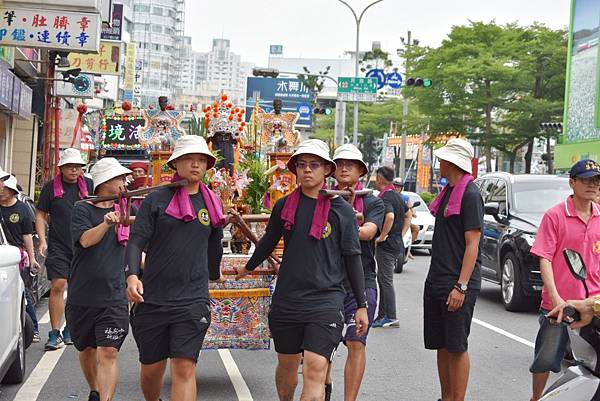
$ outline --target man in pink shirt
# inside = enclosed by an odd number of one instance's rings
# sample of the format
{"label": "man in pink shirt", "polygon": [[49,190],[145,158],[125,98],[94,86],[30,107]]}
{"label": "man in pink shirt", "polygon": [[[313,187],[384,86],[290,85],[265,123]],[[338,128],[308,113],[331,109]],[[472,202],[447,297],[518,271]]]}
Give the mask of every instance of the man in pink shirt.
{"label": "man in pink shirt", "polygon": [[[600,207],[595,201],[600,192],[600,166],[592,160],[580,160],[570,169],[570,184],[574,194],[546,212],[539,227],[531,253],[539,257],[543,285],[541,308],[541,327],[536,340],[534,361],[530,368],[533,378],[533,393],[531,400],[536,401],[541,397],[550,372],[559,372],[568,341],[568,335],[566,326],[557,329],[556,327],[545,329],[548,325],[544,323],[544,317],[549,311],[568,300],[577,300],[585,298],[584,286],[571,275],[563,254],[565,248],[574,249],[582,255],[587,269],[587,284],[591,295],[600,293]],[[543,342],[554,336],[550,333],[546,334],[544,330],[560,330],[558,352],[553,356],[539,351],[543,348]]]}

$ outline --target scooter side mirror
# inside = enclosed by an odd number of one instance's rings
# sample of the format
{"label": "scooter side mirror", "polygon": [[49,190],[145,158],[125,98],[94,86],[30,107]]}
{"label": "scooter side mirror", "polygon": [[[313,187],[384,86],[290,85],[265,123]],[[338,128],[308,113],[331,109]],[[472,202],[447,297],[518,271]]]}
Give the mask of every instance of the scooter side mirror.
{"label": "scooter side mirror", "polygon": [[421,202],[419,201],[417,201],[413,203],[412,207],[415,208],[421,205]]}
{"label": "scooter side mirror", "polygon": [[563,252],[565,258],[572,275],[578,280],[583,281],[587,279],[586,267],[582,257],[580,253],[574,250],[570,249],[564,249]]}

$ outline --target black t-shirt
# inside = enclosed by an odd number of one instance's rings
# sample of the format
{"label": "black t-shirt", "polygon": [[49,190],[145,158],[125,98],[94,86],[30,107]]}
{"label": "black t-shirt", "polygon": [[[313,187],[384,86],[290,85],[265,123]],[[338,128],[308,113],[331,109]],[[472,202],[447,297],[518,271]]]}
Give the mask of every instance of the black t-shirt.
{"label": "black t-shirt", "polygon": [[[77,183],[67,183],[63,180],[63,187],[64,193],[62,198],[54,198],[53,181],[55,180],[50,180],[43,188],[36,208],[50,215],[48,221],[49,226],[48,249],[48,255],[46,259],[46,264],[59,263],[64,263],[70,265],[73,254],[70,228],[71,214],[75,202],[81,200]],[[93,181],[86,177],[86,181],[89,195],[93,193]]]}
{"label": "black t-shirt", "polygon": [[10,244],[19,247],[24,246],[23,235],[33,234],[33,221],[31,211],[27,205],[18,199],[14,205],[8,207],[0,206],[0,211],[2,215],[3,225],[7,239]]}
{"label": "black t-shirt", "polygon": [[[365,279],[365,288],[377,288],[377,274],[375,258],[375,241],[376,236],[374,239],[369,241],[360,241],[361,249],[361,259],[363,267]],[[378,229],[378,234],[381,230],[385,215],[385,207],[383,201],[377,197],[370,194],[364,197],[364,223],[370,222],[376,225]],[[346,288],[349,289],[350,287],[348,282],[346,282]]]}
{"label": "black t-shirt", "polygon": [[405,213],[407,212],[407,207],[400,194],[394,191],[390,190],[385,192],[381,199],[382,199],[385,207],[385,214],[390,213],[394,213],[394,222],[386,240],[382,243],[378,245],[385,251],[391,253],[399,255],[403,252],[404,246],[402,238],[402,231]]}
{"label": "black t-shirt", "polygon": [[[74,253],[69,278],[69,288],[67,302],[73,305],[96,307],[110,306],[127,303],[125,284],[124,261],[125,247],[117,243],[116,226],[110,227],[100,242],[87,248],[82,247],[79,240],[85,232],[97,226],[103,222],[105,214],[114,211],[114,208],[101,208],[86,202],[79,202],[73,208],[70,228],[73,241],[73,249]],[[131,210],[132,215],[135,215],[135,210]]]}
{"label": "black t-shirt", "polygon": [[144,286],[144,303],[159,305],[186,305],[199,302],[209,303],[208,290],[209,266],[219,267],[221,251],[217,260],[210,260],[211,250],[222,246],[223,228],[213,228],[201,193],[192,195],[191,199],[198,218],[188,223],[165,214],[166,209],[176,191],[167,187],[154,191],[145,198],[137,214],[130,236],[130,242],[136,244],[142,249],[147,249],[142,281]]}
{"label": "black t-shirt", "polygon": [[[279,319],[293,321],[303,321],[316,313],[326,310],[338,311],[342,309],[345,295],[344,282],[346,274],[343,257],[350,255],[359,255],[361,251],[358,235],[358,226],[353,209],[347,202],[339,197],[332,199],[326,227],[320,240],[310,237],[309,233],[317,200],[301,194],[295,217],[295,223],[291,230],[284,230],[284,223],[281,219],[281,213],[287,197],[282,198],[275,204],[266,230],[268,236],[278,241],[283,235],[284,241],[284,252],[271,305],[271,313]],[[251,258],[247,266],[255,265]]]}
{"label": "black t-shirt", "polygon": [[[444,212],[453,189],[451,186],[443,199],[436,217],[432,247],[432,255],[430,269],[425,283],[433,292],[434,296],[447,297],[459,278],[466,245],[464,235],[466,231],[479,229],[483,230],[484,207],[482,198],[475,184],[471,182],[467,187],[463,196],[460,215],[445,217]],[[481,286],[481,274],[480,270],[482,241],[480,239],[477,261],[468,285],[469,290],[479,290]]]}

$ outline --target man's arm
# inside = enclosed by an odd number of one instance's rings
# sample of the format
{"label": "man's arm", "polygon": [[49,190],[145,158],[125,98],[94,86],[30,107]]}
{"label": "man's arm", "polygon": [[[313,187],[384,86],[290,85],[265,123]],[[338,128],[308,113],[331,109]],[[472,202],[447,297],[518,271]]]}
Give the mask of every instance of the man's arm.
{"label": "man's arm", "polygon": [[39,239],[39,250],[40,254],[45,255],[47,250],[46,229],[48,222],[48,213],[45,212],[39,209],[36,209],[35,218],[35,226]]}
{"label": "man's arm", "polygon": [[412,209],[407,209],[407,211],[404,215],[403,222],[402,235],[403,237],[410,228],[410,226],[412,218]]}
{"label": "man's arm", "polygon": [[222,241],[223,236],[222,229],[213,229],[211,234],[208,240],[208,263],[209,279],[212,281],[221,281],[221,262],[223,254],[223,250]]}
{"label": "man's arm", "polygon": [[[464,236],[466,245],[461,267],[458,283],[464,284],[468,284],[468,283],[474,270],[479,250],[479,243],[481,235],[481,231],[477,229],[465,231]],[[448,310],[452,312],[456,311],[462,307],[465,299],[465,294],[461,293],[455,288],[453,288],[450,293],[447,300]]]}
{"label": "man's arm", "polygon": [[39,266],[35,256],[33,238],[31,234],[26,234],[22,236],[25,249],[29,257],[30,265],[30,266],[35,268],[39,268]]}
{"label": "man's arm", "polygon": [[359,240],[364,241],[369,241],[373,239],[377,235],[378,229],[377,225],[373,223],[369,222],[366,223],[359,227]]}
{"label": "man's arm", "polygon": [[387,212],[385,216],[383,225],[380,236],[377,240],[377,242],[383,242],[386,240],[389,233],[393,225],[394,219],[395,216],[393,212]]}
{"label": "man's arm", "polygon": [[564,301],[557,290],[554,278],[552,262],[545,258],[541,257],[539,258],[540,266],[541,276],[544,286],[548,292],[552,302],[553,308],[565,302]]}

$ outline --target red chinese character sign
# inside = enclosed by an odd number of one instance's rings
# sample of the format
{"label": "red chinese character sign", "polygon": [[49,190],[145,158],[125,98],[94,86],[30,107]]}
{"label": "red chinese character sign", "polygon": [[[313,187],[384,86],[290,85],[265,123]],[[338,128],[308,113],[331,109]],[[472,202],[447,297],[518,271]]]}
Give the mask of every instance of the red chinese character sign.
{"label": "red chinese character sign", "polygon": [[72,12],[52,10],[43,10],[20,8],[0,8],[0,45],[9,46],[44,48],[63,51],[86,53],[96,53],[99,49],[101,18],[99,14],[95,14],[80,12]]}
{"label": "red chinese character sign", "polygon": [[147,149],[146,145],[140,142],[139,137],[139,133],[145,122],[144,118],[138,113],[124,114],[111,113],[103,114],[101,121],[101,148],[109,150],[134,150]]}

